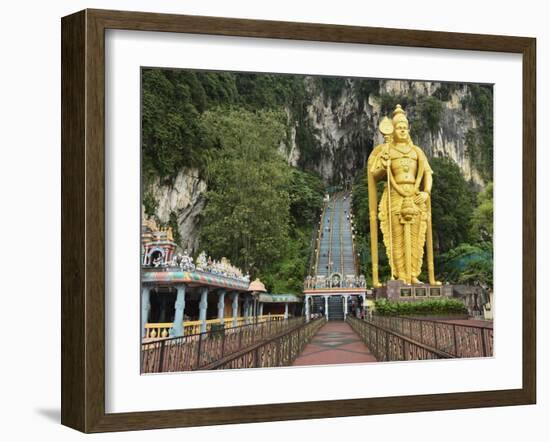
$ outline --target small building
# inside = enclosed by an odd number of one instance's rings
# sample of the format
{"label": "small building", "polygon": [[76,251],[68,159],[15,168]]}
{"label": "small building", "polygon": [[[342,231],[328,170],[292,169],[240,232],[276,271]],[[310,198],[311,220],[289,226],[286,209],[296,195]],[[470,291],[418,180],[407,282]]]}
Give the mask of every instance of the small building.
{"label": "small building", "polygon": [[286,318],[293,316],[302,316],[303,304],[303,298],[292,294],[269,294],[265,293],[259,295],[260,308],[259,313],[261,315],[282,315]]}

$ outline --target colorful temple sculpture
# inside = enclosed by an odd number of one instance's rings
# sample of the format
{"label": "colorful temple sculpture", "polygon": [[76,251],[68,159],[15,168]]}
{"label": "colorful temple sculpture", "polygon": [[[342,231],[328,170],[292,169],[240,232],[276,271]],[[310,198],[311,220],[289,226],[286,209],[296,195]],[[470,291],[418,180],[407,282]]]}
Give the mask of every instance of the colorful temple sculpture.
{"label": "colorful temple sculpture", "polygon": [[171,227],[161,228],[152,220],[145,220],[142,226],[142,263],[141,280],[142,284],[141,307],[142,341],[146,342],[154,340],[207,332],[216,327],[232,327],[271,320],[283,320],[292,315],[300,314],[301,298],[289,296],[283,299],[278,295],[267,295],[264,285],[258,279],[250,283],[250,278],[226,259],[214,260],[203,252],[194,260],[186,251],[178,254]]}

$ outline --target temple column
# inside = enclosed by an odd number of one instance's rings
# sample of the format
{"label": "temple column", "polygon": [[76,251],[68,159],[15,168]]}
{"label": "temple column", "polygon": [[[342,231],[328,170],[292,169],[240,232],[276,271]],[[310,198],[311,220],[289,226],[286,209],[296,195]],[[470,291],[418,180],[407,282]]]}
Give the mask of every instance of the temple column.
{"label": "temple column", "polygon": [[235,327],[237,326],[238,306],[239,293],[237,292],[233,292],[232,297],[232,326]]}
{"label": "temple column", "polygon": [[310,297],[311,296],[307,295],[305,297],[305,313],[306,321],[310,322],[310,307],[309,303]]}
{"label": "temple column", "polygon": [[150,304],[150,295],[151,287],[147,286],[142,286],[141,313],[142,338],[146,338],[146,330],[145,325],[147,324],[151,305]]}
{"label": "temple column", "polygon": [[367,315],[367,307],[366,298],[366,294],[363,293],[362,296],[362,305],[363,317],[366,317]]}
{"label": "temple column", "polygon": [[243,301],[243,305],[242,307],[244,320],[244,324],[248,324],[248,315],[249,301],[247,297],[245,297]]}
{"label": "temple column", "polygon": [[329,320],[328,303],[328,296],[324,296],[325,306],[325,314],[327,322]]}
{"label": "temple column", "polygon": [[259,307],[259,316],[263,316],[263,311],[264,303],[262,302],[260,302]]}
{"label": "temple column", "polygon": [[284,318],[285,320],[288,319],[288,303],[285,303],[285,309]]}
{"label": "temple column", "polygon": [[200,331],[201,333],[205,333],[207,329],[206,324],[206,320],[208,300],[207,298],[208,296],[208,289],[209,288],[205,287],[201,289],[201,296],[199,306],[199,321],[201,321],[200,327]]}
{"label": "temple column", "polygon": [[217,303],[218,311],[218,319],[220,320],[220,324],[223,325],[224,323],[224,306],[225,290],[220,290],[218,294],[218,305]]}
{"label": "temple column", "polygon": [[348,305],[349,295],[344,295],[344,321],[347,317],[348,313]]}
{"label": "temple column", "polygon": [[172,328],[170,332],[170,337],[179,337],[184,336],[184,327],[183,322],[185,303],[185,295],[186,293],[185,288],[185,284],[177,284],[176,287],[177,291],[177,295],[175,305],[175,313],[174,320]]}
{"label": "temple column", "polygon": [[243,324],[248,324],[247,309],[248,311],[248,300],[246,299],[246,295],[244,295],[243,298],[243,302],[241,306],[241,314],[244,319]]}

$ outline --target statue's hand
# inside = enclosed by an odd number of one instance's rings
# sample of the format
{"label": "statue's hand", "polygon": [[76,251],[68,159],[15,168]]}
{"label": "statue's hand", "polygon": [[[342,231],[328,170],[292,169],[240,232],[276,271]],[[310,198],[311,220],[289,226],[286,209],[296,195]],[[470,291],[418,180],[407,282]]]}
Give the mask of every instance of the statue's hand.
{"label": "statue's hand", "polygon": [[426,202],[429,196],[430,195],[426,192],[420,192],[415,196],[414,201],[417,206]]}
{"label": "statue's hand", "polygon": [[380,161],[383,167],[386,168],[390,165],[391,161],[391,156],[390,158],[389,152],[385,151],[380,154]]}

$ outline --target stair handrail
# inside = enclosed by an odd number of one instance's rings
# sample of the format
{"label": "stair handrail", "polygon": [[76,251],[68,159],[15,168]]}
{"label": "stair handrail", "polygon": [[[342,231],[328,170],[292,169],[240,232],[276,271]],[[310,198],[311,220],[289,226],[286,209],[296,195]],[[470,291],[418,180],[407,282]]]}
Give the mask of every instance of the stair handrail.
{"label": "stair handrail", "polygon": [[343,199],[341,200],[340,221],[340,254],[340,268],[342,275],[342,283],[344,283],[345,274],[344,267],[344,260],[343,239],[343,220],[344,206]]}
{"label": "stair handrail", "polygon": [[307,274],[314,278],[318,267],[318,262],[320,243],[320,239],[322,228],[322,224],[325,208],[326,202],[323,202],[323,205],[321,209],[320,219],[317,228],[317,232],[314,227],[312,233],[312,237],[310,242],[311,246],[311,251]]}
{"label": "stair handrail", "polygon": [[353,226],[352,221],[353,221],[352,214],[352,205],[350,201],[350,209],[349,214],[350,224],[351,236],[352,250],[355,275],[358,276],[360,275],[359,266],[359,261],[357,255],[354,238]]}
{"label": "stair handrail", "polygon": [[331,211],[330,218],[329,242],[328,261],[328,266],[327,277],[329,277],[332,272],[332,244],[333,226],[335,202],[335,195],[333,198],[333,210]]}

